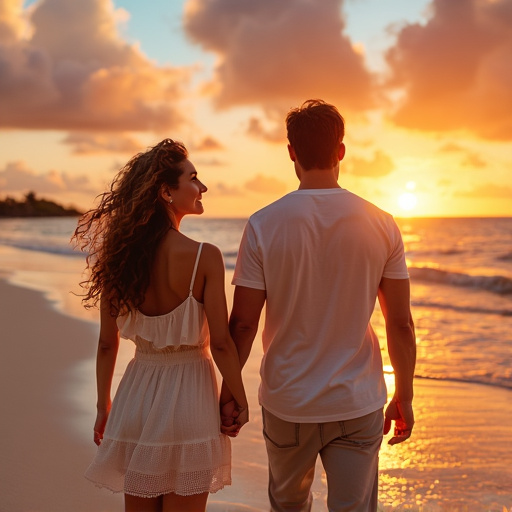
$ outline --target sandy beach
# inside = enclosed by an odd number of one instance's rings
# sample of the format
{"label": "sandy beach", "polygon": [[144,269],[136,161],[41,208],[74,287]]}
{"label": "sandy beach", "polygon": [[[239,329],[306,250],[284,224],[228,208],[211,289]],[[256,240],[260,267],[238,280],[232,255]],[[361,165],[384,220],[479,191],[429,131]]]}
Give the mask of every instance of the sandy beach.
{"label": "sandy beach", "polygon": [[[91,437],[95,402],[94,363],[97,333],[96,323],[71,317],[59,312],[43,293],[13,285],[0,279],[2,342],[0,385],[3,412],[0,427],[2,443],[0,470],[0,512],[116,512],[124,510],[122,497],[96,488],[82,477],[96,449]],[[384,443],[381,454],[380,510],[414,510],[424,512],[453,512],[512,511],[512,444],[510,427],[512,423],[512,392],[496,387],[454,382],[419,379],[416,383],[415,409],[418,421],[413,437],[408,443],[393,448]],[[261,343],[256,339],[254,350],[244,372],[252,410],[251,421],[233,443],[233,485],[210,497],[208,511],[268,511],[266,492],[266,455],[261,433],[261,418],[256,397]],[[314,511],[325,511],[326,490],[321,465],[318,464],[314,489]],[[130,343],[126,341],[119,362],[119,377],[131,353]]]}

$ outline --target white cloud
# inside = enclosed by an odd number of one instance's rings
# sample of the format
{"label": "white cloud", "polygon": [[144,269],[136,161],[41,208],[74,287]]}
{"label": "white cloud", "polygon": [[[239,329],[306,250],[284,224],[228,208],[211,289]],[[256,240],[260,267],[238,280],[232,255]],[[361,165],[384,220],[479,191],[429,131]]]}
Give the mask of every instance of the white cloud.
{"label": "white cloud", "polygon": [[185,119],[175,106],[190,78],[191,69],[166,67],[157,67],[142,54],[135,45],[131,45],[120,39],[115,22],[126,17],[126,13],[114,10],[110,0],[81,1],[57,0],[41,0],[30,9],[31,34],[26,35],[18,20],[20,11],[27,16],[28,11],[21,11],[22,0],[9,0],[0,7],[0,109],[0,126],[9,128],[132,131],[162,130],[179,126]]}
{"label": "white cloud", "polygon": [[289,109],[309,98],[320,98],[336,104],[342,110],[358,110],[370,108],[374,102],[372,95],[373,78],[367,70],[361,53],[355,49],[350,40],[344,33],[345,23],[341,12],[343,0],[296,0],[289,2],[270,0],[245,1],[223,0],[188,0],[185,17],[185,29],[192,40],[218,56],[214,82],[209,88],[220,107],[226,107],[234,105],[255,104]]}

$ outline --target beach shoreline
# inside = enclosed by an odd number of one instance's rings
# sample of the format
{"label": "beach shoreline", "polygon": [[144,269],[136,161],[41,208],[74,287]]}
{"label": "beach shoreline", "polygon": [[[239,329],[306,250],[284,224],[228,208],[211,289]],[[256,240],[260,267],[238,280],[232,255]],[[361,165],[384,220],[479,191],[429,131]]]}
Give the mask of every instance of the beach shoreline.
{"label": "beach shoreline", "polygon": [[[95,403],[94,365],[98,323],[65,314],[44,293],[13,284],[4,278],[0,280],[0,293],[4,306],[0,311],[4,340],[0,376],[1,402],[7,412],[0,424],[3,460],[0,466],[0,512],[115,512],[123,510],[122,496],[98,489],[82,477],[96,450],[91,437]],[[381,451],[380,510],[415,510],[423,512],[503,512],[512,508],[512,445],[510,437],[512,391],[494,387],[455,382],[418,379],[416,383],[415,407],[417,423],[410,442],[391,448],[385,443]],[[244,372],[251,408],[251,421],[233,442],[233,485],[210,497],[208,511],[220,512],[268,510],[266,456],[261,430],[261,416],[256,399],[261,340],[256,340],[254,350]],[[326,488],[320,464],[318,464],[313,491],[315,498],[313,511],[325,511]],[[122,354],[117,374],[121,374],[130,352],[129,347]],[[228,290],[228,303],[233,299]]]}

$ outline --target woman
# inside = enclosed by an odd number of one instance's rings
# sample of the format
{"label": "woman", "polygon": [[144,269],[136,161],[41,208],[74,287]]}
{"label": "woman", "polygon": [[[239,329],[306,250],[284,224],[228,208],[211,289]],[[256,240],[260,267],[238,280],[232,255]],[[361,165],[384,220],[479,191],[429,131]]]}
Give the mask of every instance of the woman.
{"label": "woman", "polygon": [[[235,399],[238,412],[236,424],[230,429],[223,427],[223,431],[233,436],[248,419],[248,409],[236,347],[230,337],[224,286],[224,263],[218,247],[193,241],[179,231],[181,219],[188,214],[203,214],[201,198],[208,188],[201,182],[183,144],[167,138],[151,149],[132,158],[114,179],[109,192],[103,193],[99,206],[81,217],[74,236],[82,250],[88,250],[87,266],[90,271],[84,299],[87,308],[100,302],[101,323],[97,359],[97,416],[94,428],[94,442],[100,447],[85,476],[98,485],[116,492],[125,492],[125,511],[205,511],[208,492],[214,492],[231,483],[230,439],[220,431],[219,403],[211,355]],[[112,403],[110,393],[120,335],[135,342],[135,356],[128,366]]]}

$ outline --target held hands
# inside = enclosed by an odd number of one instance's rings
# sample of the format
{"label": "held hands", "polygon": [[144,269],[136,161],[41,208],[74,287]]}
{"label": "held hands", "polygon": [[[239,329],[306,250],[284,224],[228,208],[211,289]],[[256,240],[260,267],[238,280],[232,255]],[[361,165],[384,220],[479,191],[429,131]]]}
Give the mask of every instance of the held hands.
{"label": "held hands", "polygon": [[249,421],[248,411],[248,407],[240,408],[234,399],[220,406],[221,422],[221,432],[231,437],[236,437],[238,434],[242,426]]}
{"label": "held hands", "polygon": [[387,434],[390,430],[392,421],[395,421],[394,435],[388,442],[388,444],[393,445],[401,443],[407,440],[411,435],[414,424],[414,415],[412,406],[412,402],[404,402],[397,399],[393,398],[386,409],[384,423],[384,434]]}

